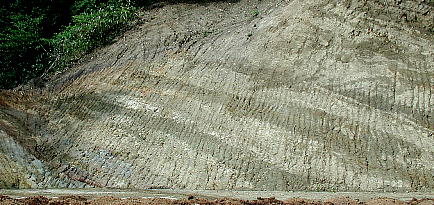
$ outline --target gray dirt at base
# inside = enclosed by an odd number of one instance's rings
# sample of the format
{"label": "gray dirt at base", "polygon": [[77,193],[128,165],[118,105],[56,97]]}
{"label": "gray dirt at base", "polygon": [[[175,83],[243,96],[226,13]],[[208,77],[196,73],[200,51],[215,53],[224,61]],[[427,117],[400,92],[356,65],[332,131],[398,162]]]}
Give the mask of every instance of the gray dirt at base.
{"label": "gray dirt at base", "polygon": [[434,64],[433,1],[359,0],[326,1],[308,0],[241,0],[200,3],[171,4],[141,12],[142,23],[120,37],[113,44],[97,50],[83,59],[80,64],[52,77],[44,87],[23,86],[14,90],[0,91],[0,188],[112,188],[131,189],[160,188],[202,190],[335,191],[434,192]]}

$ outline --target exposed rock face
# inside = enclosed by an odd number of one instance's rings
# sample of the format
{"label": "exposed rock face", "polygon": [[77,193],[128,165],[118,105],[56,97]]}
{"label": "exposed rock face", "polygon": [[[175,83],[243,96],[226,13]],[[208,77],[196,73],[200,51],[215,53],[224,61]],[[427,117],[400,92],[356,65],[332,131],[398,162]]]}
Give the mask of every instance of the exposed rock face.
{"label": "exposed rock face", "polygon": [[39,91],[25,91],[21,93],[3,93],[0,100],[0,187],[90,187],[140,188],[159,187],[197,189],[371,191],[434,191],[434,141],[433,92],[434,70],[433,5],[424,1],[266,1],[243,1],[236,3],[182,4],[166,6],[144,14],[145,22],[112,45],[98,51],[84,63],[53,79],[50,86]]}

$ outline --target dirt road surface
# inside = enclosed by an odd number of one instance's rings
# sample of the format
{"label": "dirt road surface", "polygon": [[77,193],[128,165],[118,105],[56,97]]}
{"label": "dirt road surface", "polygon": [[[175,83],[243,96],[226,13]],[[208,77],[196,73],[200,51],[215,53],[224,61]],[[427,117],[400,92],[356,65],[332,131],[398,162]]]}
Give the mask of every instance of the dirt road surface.
{"label": "dirt road surface", "polygon": [[39,203],[82,204],[86,203],[89,204],[327,204],[346,204],[350,205],[363,204],[423,204],[430,205],[434,204],[434,194],[430,193],[406,193],[342,192],[337,193],[327,192],[282,192],[276,191],[272,192],[266,191],[221,191],[199,190],[194,191],[180,190],[122,190],[100,189],[55,189],[35,190],[24,189],[20,190],[0,190],[0,204],[14,203],[23,204]]}

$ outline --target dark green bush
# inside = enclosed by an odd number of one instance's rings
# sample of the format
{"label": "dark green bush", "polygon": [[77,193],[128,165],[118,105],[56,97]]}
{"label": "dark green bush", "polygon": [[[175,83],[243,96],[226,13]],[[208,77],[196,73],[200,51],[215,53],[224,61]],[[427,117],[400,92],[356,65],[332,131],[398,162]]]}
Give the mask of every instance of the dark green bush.
{"label": "dark green bush", "polygon": [[79,15],[73,16],[72,24],[68,26],[61,32],[57,34],[52,38],[51,42],[54,49],[53,53],[57,62],[56,68],[61,68],[78,59],[95,48],[108,43],[118,34],[129,25],[133,18],[135,11],[134,7],[122,5],[121,6],[109,5],[104,5],[97,9],[90,12],[86,12]]}
{"label": "dark green bush", "polygon": [[65,66],[97,47],[110,42],[120,32],[127,27],[134,16],[135,9],[129,0],[58,0],[54,1],[38,0],[5,0],[0,2],[0,88],[7,89],[12,88],[44,73],[62,69]]}
{"label": "dark green bush", "polygon": [[1,54],[0,61],[0,86],[3,88],[12,88],[16,86],[20,83],[28,80],[34,77],[43,70],[44,65],[43,64],[47,57],[44,46],[47,46],[47,42],[41,38],[40,25],[43,17],[34,18],[28,15],[12,15],[8,17],[9,25],[2,28],[0,32],[0,50]]}

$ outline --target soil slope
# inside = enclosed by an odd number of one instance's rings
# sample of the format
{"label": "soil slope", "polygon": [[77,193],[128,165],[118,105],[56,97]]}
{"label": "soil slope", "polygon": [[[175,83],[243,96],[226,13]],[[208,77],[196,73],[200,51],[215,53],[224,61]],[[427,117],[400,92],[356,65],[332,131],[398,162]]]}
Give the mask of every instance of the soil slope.
{"label": "soil slope", "polygon": [[433,105],[434,65],[433,8],[432,1],[384,1],[242,0],[238,2],[215,2],[203,4],[181,4],[169,5],[142,12],[143,23],[120,38],[113,44],[97,51],[83,60],[82,64],[52,78],[45,87],[1,92],[0,99],[0,188],[76,188],[85,187],[259,190],[396,191],[434,191],[434,128]]}

